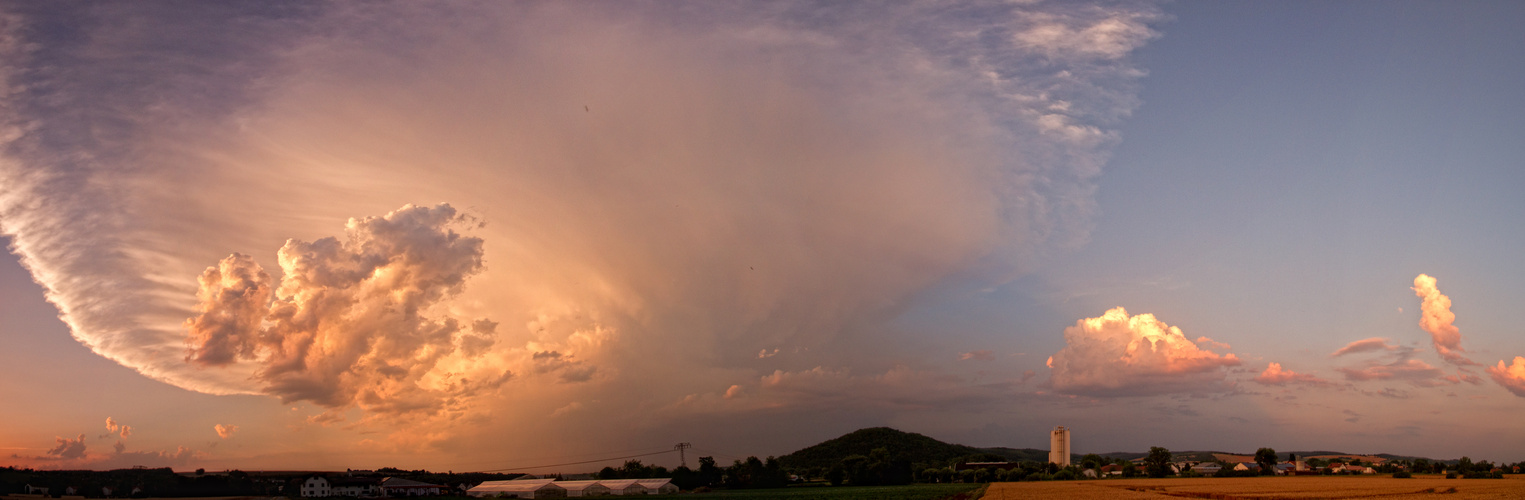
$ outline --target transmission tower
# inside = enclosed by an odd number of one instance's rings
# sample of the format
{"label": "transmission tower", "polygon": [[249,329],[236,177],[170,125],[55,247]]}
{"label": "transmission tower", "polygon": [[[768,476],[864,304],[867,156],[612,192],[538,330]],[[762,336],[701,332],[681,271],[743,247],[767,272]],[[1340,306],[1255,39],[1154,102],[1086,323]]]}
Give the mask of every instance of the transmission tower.
{"label": "transmission tower", "polygon": [[680,462],[683,467],[687,468],[686,461],[685,450],[693,447],[691,444],[686,442],[675,444],[675,449],[679,451],[680,455]]}

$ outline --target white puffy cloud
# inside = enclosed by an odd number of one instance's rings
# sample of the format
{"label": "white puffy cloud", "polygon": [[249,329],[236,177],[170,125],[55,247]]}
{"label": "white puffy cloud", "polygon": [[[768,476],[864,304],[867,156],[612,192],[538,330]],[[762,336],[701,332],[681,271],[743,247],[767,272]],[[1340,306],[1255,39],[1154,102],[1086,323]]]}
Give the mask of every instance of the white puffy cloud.
{"label": "white puffy cloud", "polygon": [[447,203],[431,207],[405,206],[384,216],[350,219],[344,239],[328,237],[310,243],[292,239],[278,252],[283,277],[272,297],[267,273],[248,255],[234,254],[202,273],[199,314],[186,321],[190,348],[187,360],[213,369],[237,363],[251,363],[264,391],[288,401],[306,400],[334,408],[357,404],[378,411],[434,410],[448,398],[468,395],[474,390],[494,387],[508,376],[507,372],[488,381],[445,387],[431,387],[423,380],[443,358],[458,352],[468,358],[490,347],[495,323],[478,319],[469,331],[454,317],[440,312],[438,303],[461,292],[467,279],[482,270],[482,240],[454,231],[466,221]]}
{"label": "white puffy cloud", "polygon": [[113,417],[107,417],[105,424],[108,432],[104,437],[108,437],[114,435],[124,438],[131,436],[132,432],[132,427],[118,423]]}
{"label": "white puffy cloud", "polygon": [[1450,310],[1452,304],[1449,297],[1441,293],[1436,286],[1436,278],[1423,274],[1415,277],[1413,289],[1417,297],[1422,298],[1420,327],[1430,333],[1436,350],[1445,361],[1461,366],[1474,365],[1478,364],[1460,354],[1466,351],[1461,347],[1461,335],[1458,327],[1453,324],[1457,316]]}
{"label": "white puffy cloud", "polygon": [[1506,365],[1502,359],[1494,366],[1487,367],[1487,372],[1494,381],[1516,395],[1525,398],[1525,357],[1515,356],[1511,364]]}
{"label": "white puffy cloud", "polygon": [[1226,389],[1225,367],[1240,365],[1240,360],[1232,353],[1218,354],[1201,348],[1183,335],[1182,330],[1159,321],[1151,313],[1132,316],[1121,306],[1107,311],[1100,317],[1083,319],[1064,330],[1066,346],[1048,359],[1053,388],[1061,393],[1112,396],[1142,395],[1178,392],[1206,392]]}

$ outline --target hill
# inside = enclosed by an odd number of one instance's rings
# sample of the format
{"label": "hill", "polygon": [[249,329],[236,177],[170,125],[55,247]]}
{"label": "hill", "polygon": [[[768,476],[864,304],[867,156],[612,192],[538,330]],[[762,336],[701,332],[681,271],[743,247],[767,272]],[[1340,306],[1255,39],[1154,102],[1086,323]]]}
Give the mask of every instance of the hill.
{"label": "hill", "polygon": [[983,454],[992,455],[1015,461],[1028,460],[1047,461],[1047,451],[1030,449],[994,448],[979,448],[958,444],[949,444],[918,433],[909,433],[886,427],[862,429],[777,458],[784,468],[799,470],[815,468],[828,468],[851,455],[869,455],[875,448],[886,448],[890,453],[892,460],[902,460],[906,462],[945,465],[951,461],[963,457]]}

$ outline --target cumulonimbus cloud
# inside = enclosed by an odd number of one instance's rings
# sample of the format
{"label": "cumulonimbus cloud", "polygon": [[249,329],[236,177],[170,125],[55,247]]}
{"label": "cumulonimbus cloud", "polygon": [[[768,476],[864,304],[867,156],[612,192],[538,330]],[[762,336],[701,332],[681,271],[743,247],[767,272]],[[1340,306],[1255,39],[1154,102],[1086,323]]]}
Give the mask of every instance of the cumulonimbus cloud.
{"label": "cumulonimbus cloud", "polygon": [[1477,364],[1463,355],[1464,350],[1461,346],[1461,335],[1458,327],[1453,324],[1457,316],[1450,310],[1452,304],[1449,297],[1441,293],[1436,286],[1436,279],[1426,274],[1420,274],[1415,279],[1412,289],[1418,298],[1422,298],[1420,327],[1431,334],[1434,347],[1441,357],[1447,362],[1461,366],[1475,365]]}
{"label": "cumulonimbus cloud", "polygon": [[1225,367],[1240,365],[1240,360],[1232,353],[1219,354],[1201,348],[1186,337],[1179,328],[1168,325],[1148,313],[1130,316],[1123,307],[1107,310],[1101,317],[1083,319],[1064,330],[1066,346],[1047,360],[1052,371],[1051,382],[1056,391],[1074,394],[1101,395],[1140,395],[1176,392],[1205,392],[1225,389]]}
{"label": "cumulonimbus cloud", "polygon": [[[1082,244],[1091,226],[1095,186],[1121,123],[1137,106],[1139,70],[1127,56],[1156,35],[1149,24],[1163,17],[1152,3],[1094,4],[989,2],[846,4],[607,3],[308,4],[276,9],[250,3],[170,7],[99,3],[61,11],[15,5],[0,70],[6,73],[0,168],[0,228],[77,338],[98,353],[159,380],[210,393],[254,393],[376,411],[431,409],[480,391],[541,377],[559,383],[516,387],[526,393],[573,384],[604,392],[587,398],[645,404],[647,389],[680,395],[704,391],[697,380],[746,385],[786,363],[835,369],[854,362],[860,345],[890,346],[880,328],[933,286],[985,287],[1023,275],[1041,249]],[[359,230],[329,240],[340,225],[418,202],[446,201],[489,222],[452,243],[417,251],[418,261],[389,261],[413,235]],[[452,284],[408,273],[423,270],[472,283],[457,295]],[[390,223],[440,238],[435,225]]]}
{"label": "cumulonimbus cloud", "polygon": [[1515,356],[1511,364],[1506,365],[1502,359],[1494,366],[1489,366],[1486,370],[1494,381],[1516,395],[1525,398],[1525,357]]}
{"label": "cumulonimbus cloud", "polygon": [[1280,363],[1270,362],[1265,370],[1252,380],[1260,384],[1282,386],[1290,384],[1299,384],[1322,385],[1329,382],[1311,374],[1300,373],[1284,369]]}

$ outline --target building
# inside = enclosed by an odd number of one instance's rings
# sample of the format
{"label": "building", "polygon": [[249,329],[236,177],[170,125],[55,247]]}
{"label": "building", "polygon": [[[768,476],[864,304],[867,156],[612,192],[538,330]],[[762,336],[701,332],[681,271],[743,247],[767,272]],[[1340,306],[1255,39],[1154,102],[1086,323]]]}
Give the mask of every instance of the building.
{"label": "building", "polygon": [[326,477],[320,476],[313,476],[308,478],[301,484],[300,493],[301,497],[306,498],[323,498],[332,496],[332,485]]}
{"label": "building", "polygon": [[608,480],[600,481],[601,484],[609,488],[611,494],[616,495],[643,495],[648,493],[647,488],[634,479],[623,479],[621,480]]}
{"label": "building", "polygon": [[1051,450],[1049,456],[1049,462],[1056,464],[1062,467],[1070,466],[1071,444],[1070,431],[1061,425],[1051,432]]}
{"label": "building", "polygon": [[381,495],[380,486],[381,482],[374,478],[342,477],[328,478],[331,496],[362,498],[376,497]]}
{"label": "building", "polygon": [[579,480],[575,481],[554,481],[554,484],[561,487],[566,490],[566,497],[597,496],[610,495],[610,489],[599,482],[595,480]]}
{"label": "building", "polygon": [[673,485],[670,478],[663,478],[659,479],[643,479],[637,480],[637,483],[645,487],[648,494],[668,494],[677,493],[680,489],[677,485]]}
{"label": "building", "polygon": [[541,498],[563,498],[569,496],[568,489],[558,485],[554,479],[519,479],[521,480],[487,481],[467,490],[467,495],[473,497],[526,498],[530,499]]}
{"label": "building", "polygon": [[389,497],[430,496],[441,495],[446,488],[445,486],[392,477],[388,477],[381,481],[380,488],[383,495]]}

